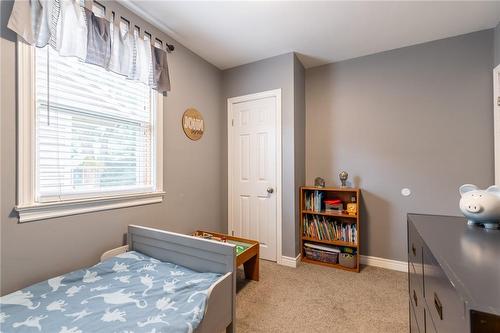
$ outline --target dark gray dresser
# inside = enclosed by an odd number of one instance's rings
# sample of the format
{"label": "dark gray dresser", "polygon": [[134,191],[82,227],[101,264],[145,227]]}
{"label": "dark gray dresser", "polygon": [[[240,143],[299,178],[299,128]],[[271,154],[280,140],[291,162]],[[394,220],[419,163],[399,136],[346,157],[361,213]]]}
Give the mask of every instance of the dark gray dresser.
{"label": "dark gray dresser", "polygon": [[410,333],[458,333],[462,332],[483,333],[500,333],[500,230],[489,230],[467,225],[465,218],[444,216],[408,214],[408,259],[410,314]]}

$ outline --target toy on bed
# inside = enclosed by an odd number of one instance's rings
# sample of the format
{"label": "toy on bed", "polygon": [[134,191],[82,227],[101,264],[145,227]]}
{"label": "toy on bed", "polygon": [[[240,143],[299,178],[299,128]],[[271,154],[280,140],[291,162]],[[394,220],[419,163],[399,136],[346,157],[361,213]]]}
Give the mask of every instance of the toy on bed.
{"label": "toy on bed", "polygon": [[[231,290],[233,286],[233,271],[227,272],[201,272],[170,262],[165,262],[140,252],[132,251],[118,254],[93,266],[44,281],[0,298],[0,323],[2,332],[44,332],[59,333],[110,332],[210,332],[214,329],[232,331],[233,311],[233,302]],[[188,266],[199,265],[195,261],[202,259],[191,256],[189,246],[195,245],[202,240],[195,239],[194,243],[185,236],[137,227],[132,227],[132,237],[128,236],[132,246],[143,248],[144,252],[157,252],[158,257],[162,258],[161,248],[171,253],[176,249],[178,256],[183,258]],[[213,327],[217,319],[214,311],[226,312],[226,323],[219,321],[220,327]],[[207,244],[211,249],[226,251],[216,246],[230,246],[231,245]],[[212,318],[204,318],[207,313],[210,302],[212,303]],[[213,259],[208,251],[203,260]],[[201,324],[206,320],[210,321],[205,325]],[[234,248],[228,249],[234,254]],[[161,236],[169,236],[163,240]]]}
{"label": "toy on bed", "polygon": [[500,228],[500,187],[496,186],[491,186],[484,190],[480,190],[476,185],[466,184],[461,186],[459,190],[461,197],[459,205],[462,212],[467,219],[469,225],[482,225],[487,229],[496,229]]}

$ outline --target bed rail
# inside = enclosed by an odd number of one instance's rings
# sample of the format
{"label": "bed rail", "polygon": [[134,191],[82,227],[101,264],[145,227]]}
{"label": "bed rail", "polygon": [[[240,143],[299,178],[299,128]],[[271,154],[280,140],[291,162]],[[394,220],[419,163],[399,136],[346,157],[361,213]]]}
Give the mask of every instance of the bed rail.
{"label": "bed rail", "polygon": [[100,260],[101,262],[117,255],[124,253],[128,251],[128,245],[124,245],[107,251],[102,254],[100,258]]}

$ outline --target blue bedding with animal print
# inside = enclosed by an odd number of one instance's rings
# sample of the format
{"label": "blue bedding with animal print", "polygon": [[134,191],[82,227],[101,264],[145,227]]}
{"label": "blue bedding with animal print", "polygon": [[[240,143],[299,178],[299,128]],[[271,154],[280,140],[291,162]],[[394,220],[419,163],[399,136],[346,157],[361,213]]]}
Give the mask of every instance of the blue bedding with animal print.
{"label": "blue bedding with animal print", "polygon": [[33,285],[0,298],[0,331],[4,333],[31,332],[66,333],[105,332],[115,333],[128,332],[168,333],[191,332],[200,324],[205,310],[208,290],[221,275],[213,273],[200,273],[178,265],[160,261],[137,252],[131,251],[114,257],[89,268],[76,271]]}

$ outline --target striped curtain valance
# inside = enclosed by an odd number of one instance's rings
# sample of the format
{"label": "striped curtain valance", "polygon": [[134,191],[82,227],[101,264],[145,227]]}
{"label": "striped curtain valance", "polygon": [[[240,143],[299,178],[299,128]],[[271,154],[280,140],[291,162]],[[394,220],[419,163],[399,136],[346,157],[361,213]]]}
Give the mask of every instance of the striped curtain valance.
{"label": "striped curtain valance", "polygon": [[99,66],[133,80],[139,81],[162,93],[170,92],[170,82],[166,50],[156,46],[159,44],[153,38],[138,32],[130,21],[126,30],[122,26],[122,17],[108,10],[106,17],[97,16],[92,10],[92,1],[85,0],[82,7],[82,0],[16,0],[7,27],[17,33],[26,43],[40,48],[49,45],[62,56],[75,57],[81,61]]}

